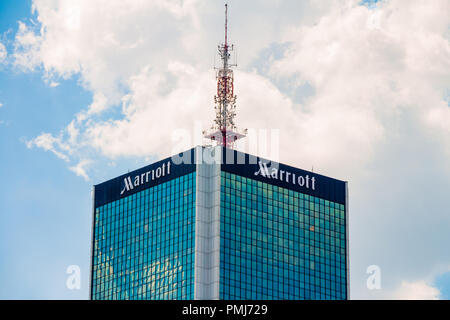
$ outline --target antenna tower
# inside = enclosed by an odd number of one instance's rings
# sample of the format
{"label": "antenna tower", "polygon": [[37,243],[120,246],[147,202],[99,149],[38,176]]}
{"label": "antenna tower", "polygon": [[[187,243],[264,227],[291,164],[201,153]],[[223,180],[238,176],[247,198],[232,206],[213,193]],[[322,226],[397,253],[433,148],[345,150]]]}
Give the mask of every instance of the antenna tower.
{"label": "antenna tower", "polygon": [[217,93],[214,98],[216,117],[214,121],[214,124],[211,129],[203,132],[204,137],[217,142],[218,145],[221,145],[227,148],[233,148],[235,141],[246,136],[248,129],[238,130],[235,125],[234,121],[236,106],[236,95],[234,95],[234,83],[233,71],[231,68],[237,65],[229,63],[231,57],[230,52],[234,50],[234,45],[228,45],[228,37],[227,33],[228,29],[228,7],[225,3],[225,40],[224,44],[218,46],[219,55],[222,61],[221,67],[217,69],[216,77],[217,81]]}

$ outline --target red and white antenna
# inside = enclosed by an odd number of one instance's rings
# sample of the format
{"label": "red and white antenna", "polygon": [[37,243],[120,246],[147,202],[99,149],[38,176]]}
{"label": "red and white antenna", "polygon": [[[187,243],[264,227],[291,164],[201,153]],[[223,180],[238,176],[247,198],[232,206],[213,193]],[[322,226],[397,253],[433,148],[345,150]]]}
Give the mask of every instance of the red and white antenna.
{"label": "red and white antenna", "polygon": [[246,136],[248,130],[238,130],[235,125],[234,121],[236,106],[236,95],[234,95],[233,72],[231,68],[236,66],[236,64],[230,64],[230,51],[235,50],[233,45],[229,46],[228,43],[227,31],[228,27],[228,20],[227,13],[228,7],[225,3],[225,43],[218,46],[218,50],[222,63],[222,67],[218,68],[216,76],[217,80],[217,94],[214,98],[215,104],[216,117],[214,121],[214,124],[211,129],[203,132],[204,137],[217,142],[217,144],[229,148],[234,148],[234,142]]}

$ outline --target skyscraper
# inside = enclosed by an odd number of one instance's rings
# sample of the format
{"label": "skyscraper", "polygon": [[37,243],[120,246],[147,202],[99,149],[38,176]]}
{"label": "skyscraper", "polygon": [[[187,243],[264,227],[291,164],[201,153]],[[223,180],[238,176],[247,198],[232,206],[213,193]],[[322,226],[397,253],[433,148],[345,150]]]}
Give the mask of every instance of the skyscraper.
{"label": "skyscraper", "polygon": [[210,130],[204,132],[204,137],[216,143],[216,147],[200,146],[95,186],[92,243],[91,299],[307,299],[348,299],[348,252],[347,183],[321,175],[232,150],[234,142],[246,136],[246,130],[239,130],[234,123],[236,100],[230,51],[234,48],[227,43],[227,5],[225,5],[225,42],[218,47],[222,63],[217,72],[216,118]]}
{"label": "skyscraper", "polygon": [[222,147],[204,147],[200,146],[95,186],[92,241],[91,299],[333,299],[347,299],[349,295],[348,234],[348,198],[346,182],[338,180]]}

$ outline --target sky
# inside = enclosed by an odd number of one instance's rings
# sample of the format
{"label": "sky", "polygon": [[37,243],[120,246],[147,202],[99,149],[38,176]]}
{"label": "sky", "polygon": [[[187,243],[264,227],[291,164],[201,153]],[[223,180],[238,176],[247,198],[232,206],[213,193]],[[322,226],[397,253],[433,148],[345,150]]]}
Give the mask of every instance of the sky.
{"label": "sky", "polygon": [[[241,128],[279,132],[279,161],[349,182],[350,277],[351,299],[450,299],[450,212],[448,198],[450,187],[450,0],[389,0],[371,1],[349,0],[273,0],[245,1],[229,0],[229,39],[236,47],[235,89],[237,96],[237,123]],[[66,0],[0,0],[0,7],[0,255],[0,299],[87,299],[89,288],[89,257],[93,185],[171,155],[174,151],[199,144],[199,133],[212,124],[217,47],[223,40],[224,1],[214,0]],[[80,289],[67,287],[67,267],[80,266]],[[379,287],[367,285],[373,275],[371,266],[376,266]]]}

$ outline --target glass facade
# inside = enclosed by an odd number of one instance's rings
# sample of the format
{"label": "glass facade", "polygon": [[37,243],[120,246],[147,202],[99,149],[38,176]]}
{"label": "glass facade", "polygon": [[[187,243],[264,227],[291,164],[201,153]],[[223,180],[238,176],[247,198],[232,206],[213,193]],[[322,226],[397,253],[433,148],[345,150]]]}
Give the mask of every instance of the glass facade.
{"label": "glass facade", "polygon": [[217,163],[174,162],[172,158],[167,158],[94,186],[90,292],[91,299],[100,300],[106,299],[119,300],[137,299],[156,300],[186,299],[259,300],[348,299],[348,271],[347,182],[282,164],[268,165],[268,160],[259,158],[251,160],[250,155],[232,151],[234,159],[245,158],[245,164],[225,161],[224,148],[199,146],[183,153],[193,160],[201,152],[222,152],[222,161]]}
{"label": "glass facade", "polygon": [[91,299],[193,299],[194,289],[195,214],[195,171],[95,208],[93,238],[91,293]]}
{"label": "glass facade", "polygon": [[344,205],[251,179],[238,175],[221,171],[220,236],[220,299],[231,300],[240,299],[347,299],[346,253],[346,218]]}

